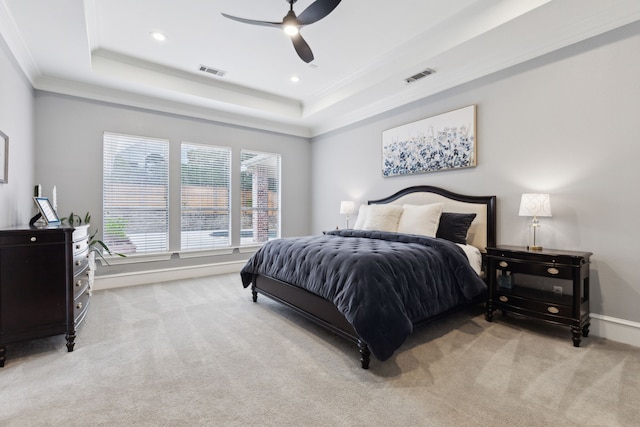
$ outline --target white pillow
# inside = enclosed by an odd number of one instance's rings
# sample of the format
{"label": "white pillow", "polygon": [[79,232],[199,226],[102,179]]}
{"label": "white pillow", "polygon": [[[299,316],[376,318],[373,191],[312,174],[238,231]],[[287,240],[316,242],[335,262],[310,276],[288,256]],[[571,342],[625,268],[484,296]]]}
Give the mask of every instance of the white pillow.
{"label": "white pillow", "polygon": [[366,218],[363,227],[364,230],[375,230],[393,232],[397,232],[399,221],[403,211],[402,206],[398,205],[384,204],[386,205],[377,205],[369,205],[366,211]]}
{"label": "white pillow", "polygon": [[363,229],[364,224],[366,219],[366,214],[368,206],[363,204],[364,205],[360,205],[359,211],[357,217],[357,219],[353,228],[359,230]]}
{"label": "white pillow", "polygon": [[431,237],[435,237],[439,223],[440,217],[442,213],[444,203],[434,203],[426,205],[411,205],[407,204],[403,205],[403,212],[400,218],[397,232],[401,233],[421,235]]}

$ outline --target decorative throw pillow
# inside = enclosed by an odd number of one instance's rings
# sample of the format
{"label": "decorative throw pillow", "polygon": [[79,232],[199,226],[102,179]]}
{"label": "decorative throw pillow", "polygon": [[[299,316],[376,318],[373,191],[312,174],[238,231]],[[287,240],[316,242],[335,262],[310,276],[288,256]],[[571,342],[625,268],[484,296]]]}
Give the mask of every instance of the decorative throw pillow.
{"label": "decorative throw pillow", "polygon": [[449,240],[455,243],[466,244],[467,242],[467,234],[472,222],[476,218],[476,213],[453,213],[443,212],[440,218],[440,223],[438,227],[436,237]]}
{"label": "decorative throw pillow", "polygon": [[359,211],[357,217],[357,219],[354,226],[354,229],[361,230],[362,230],[366,219],[366,215],[369,205],[362,204],[364,205],[360,205]]}
{"label": "decorative throw pillow", "polygon": [[394,205],[390,204],[380,205],[372,204],[374,205],[369,205],[366,211],[366,216],[363,228],[365,230],[373,230],[393,232],[397,232],[399,219],[403,211],[402,205]]}
{"label": "decorative throw pillow", "polygon": [[403,205],[403,211],[398,226],[398,233],[422,235],[430,237],[435,237],[444,203],[434,203],[426,205],[413,205],[407,204]]}

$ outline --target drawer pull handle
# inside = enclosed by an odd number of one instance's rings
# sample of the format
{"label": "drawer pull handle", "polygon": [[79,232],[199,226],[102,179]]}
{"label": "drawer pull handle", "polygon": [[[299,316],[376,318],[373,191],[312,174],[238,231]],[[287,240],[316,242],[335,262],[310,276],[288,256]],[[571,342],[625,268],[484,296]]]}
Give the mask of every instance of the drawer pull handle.
{"label": "drawer pull handle", "polygon": [[81,265],[81,261],[79,260],[75,262],[76,266],[80,266]]}
{"label": "drawer pull handle", "polygon": [[508,302],[509,298],[508,300],[508,297],[507,297],[503,295],[504,296],[500,296],[499,299],[502,302]]}
{"label": "drawer pull handle", "polygon": [[80,287],[82,285],[82,281],[81,280],[77,280],[79,281],[76,281],[76,287]]}
{"label": "drawer pull handle", "polygon": [[81,245],[80,244],[76,244],[75,248],[78,249],[80,249]]}
{"label": "drawer pull handle", "polygon": [[31,243],[32,242],[34,242],[38,239],[34,236],[30,238]]}
{"label": "drawer pull handle", "polygon": [[547,271],[549,274],[556,275],[560,273],[559,269],[552,267],[550,268],[548,268]]}
{"label": "drawer pull handle", "polygon": [[499,264],[499,266],[504,268],[507,267],[508,267],[508,263],[505,261],[500,261]]}
{"label": "drawer pull handle", "polygon": [[82,302],[79,302],[76,306],[77,309],[81,309],[83,305],[82,306]]}
{"label": "drawer pull handle", "polygon": [[553,314],[557,314],[559,313],[559,309],[557,307],[553,306],[549,306],[548,308],[547,306],[547,311]]}

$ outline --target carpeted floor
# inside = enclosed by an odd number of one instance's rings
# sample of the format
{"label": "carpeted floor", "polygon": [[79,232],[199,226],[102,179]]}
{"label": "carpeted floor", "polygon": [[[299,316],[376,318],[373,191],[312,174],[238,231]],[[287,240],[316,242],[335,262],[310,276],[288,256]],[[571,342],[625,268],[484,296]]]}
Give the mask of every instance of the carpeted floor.
{"label": "carpeted floor", "polygon": [[0,370],[0,426],[62,425],[77,426],[97,425],[334,426],[640,426],[640,349],[594,337],[585,338],[580,348],[572,347],[569,328],[549,326],[510,316],[497,316],[494,323],[485,322],[481,308],[474,308],[417,330],[393,358],[382,363],[372,358],[371,370],[361,370],[356,346],[321,329],[287,309],[261,296],[256,304],[251,302],[250,291],[242,288],[237,274],[95,292],[87,319],[79,331],[75,352],[66,353],[63,336],[7,346],[7,365]]}

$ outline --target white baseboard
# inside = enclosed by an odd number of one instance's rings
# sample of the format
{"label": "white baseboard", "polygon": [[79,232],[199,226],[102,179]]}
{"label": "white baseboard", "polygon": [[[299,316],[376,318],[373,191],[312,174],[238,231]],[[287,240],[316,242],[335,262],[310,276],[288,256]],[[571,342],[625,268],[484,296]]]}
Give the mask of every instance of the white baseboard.
{"label": "white baseboard", "polygon": [[219,263],[185,267],[150,270],[118,274],[95,276],[93,290],[101,290],[146,284],[191,278],[232,273],[239,273],[242,267],[246,264],[246,260],[233,262]]}
{"label": "white baseboard", "polygon": [[591,313],[591,319],[590,334],[615,341],[624,343],[639,347],[640,347],[640,323],[612,317],[593,313]]}

